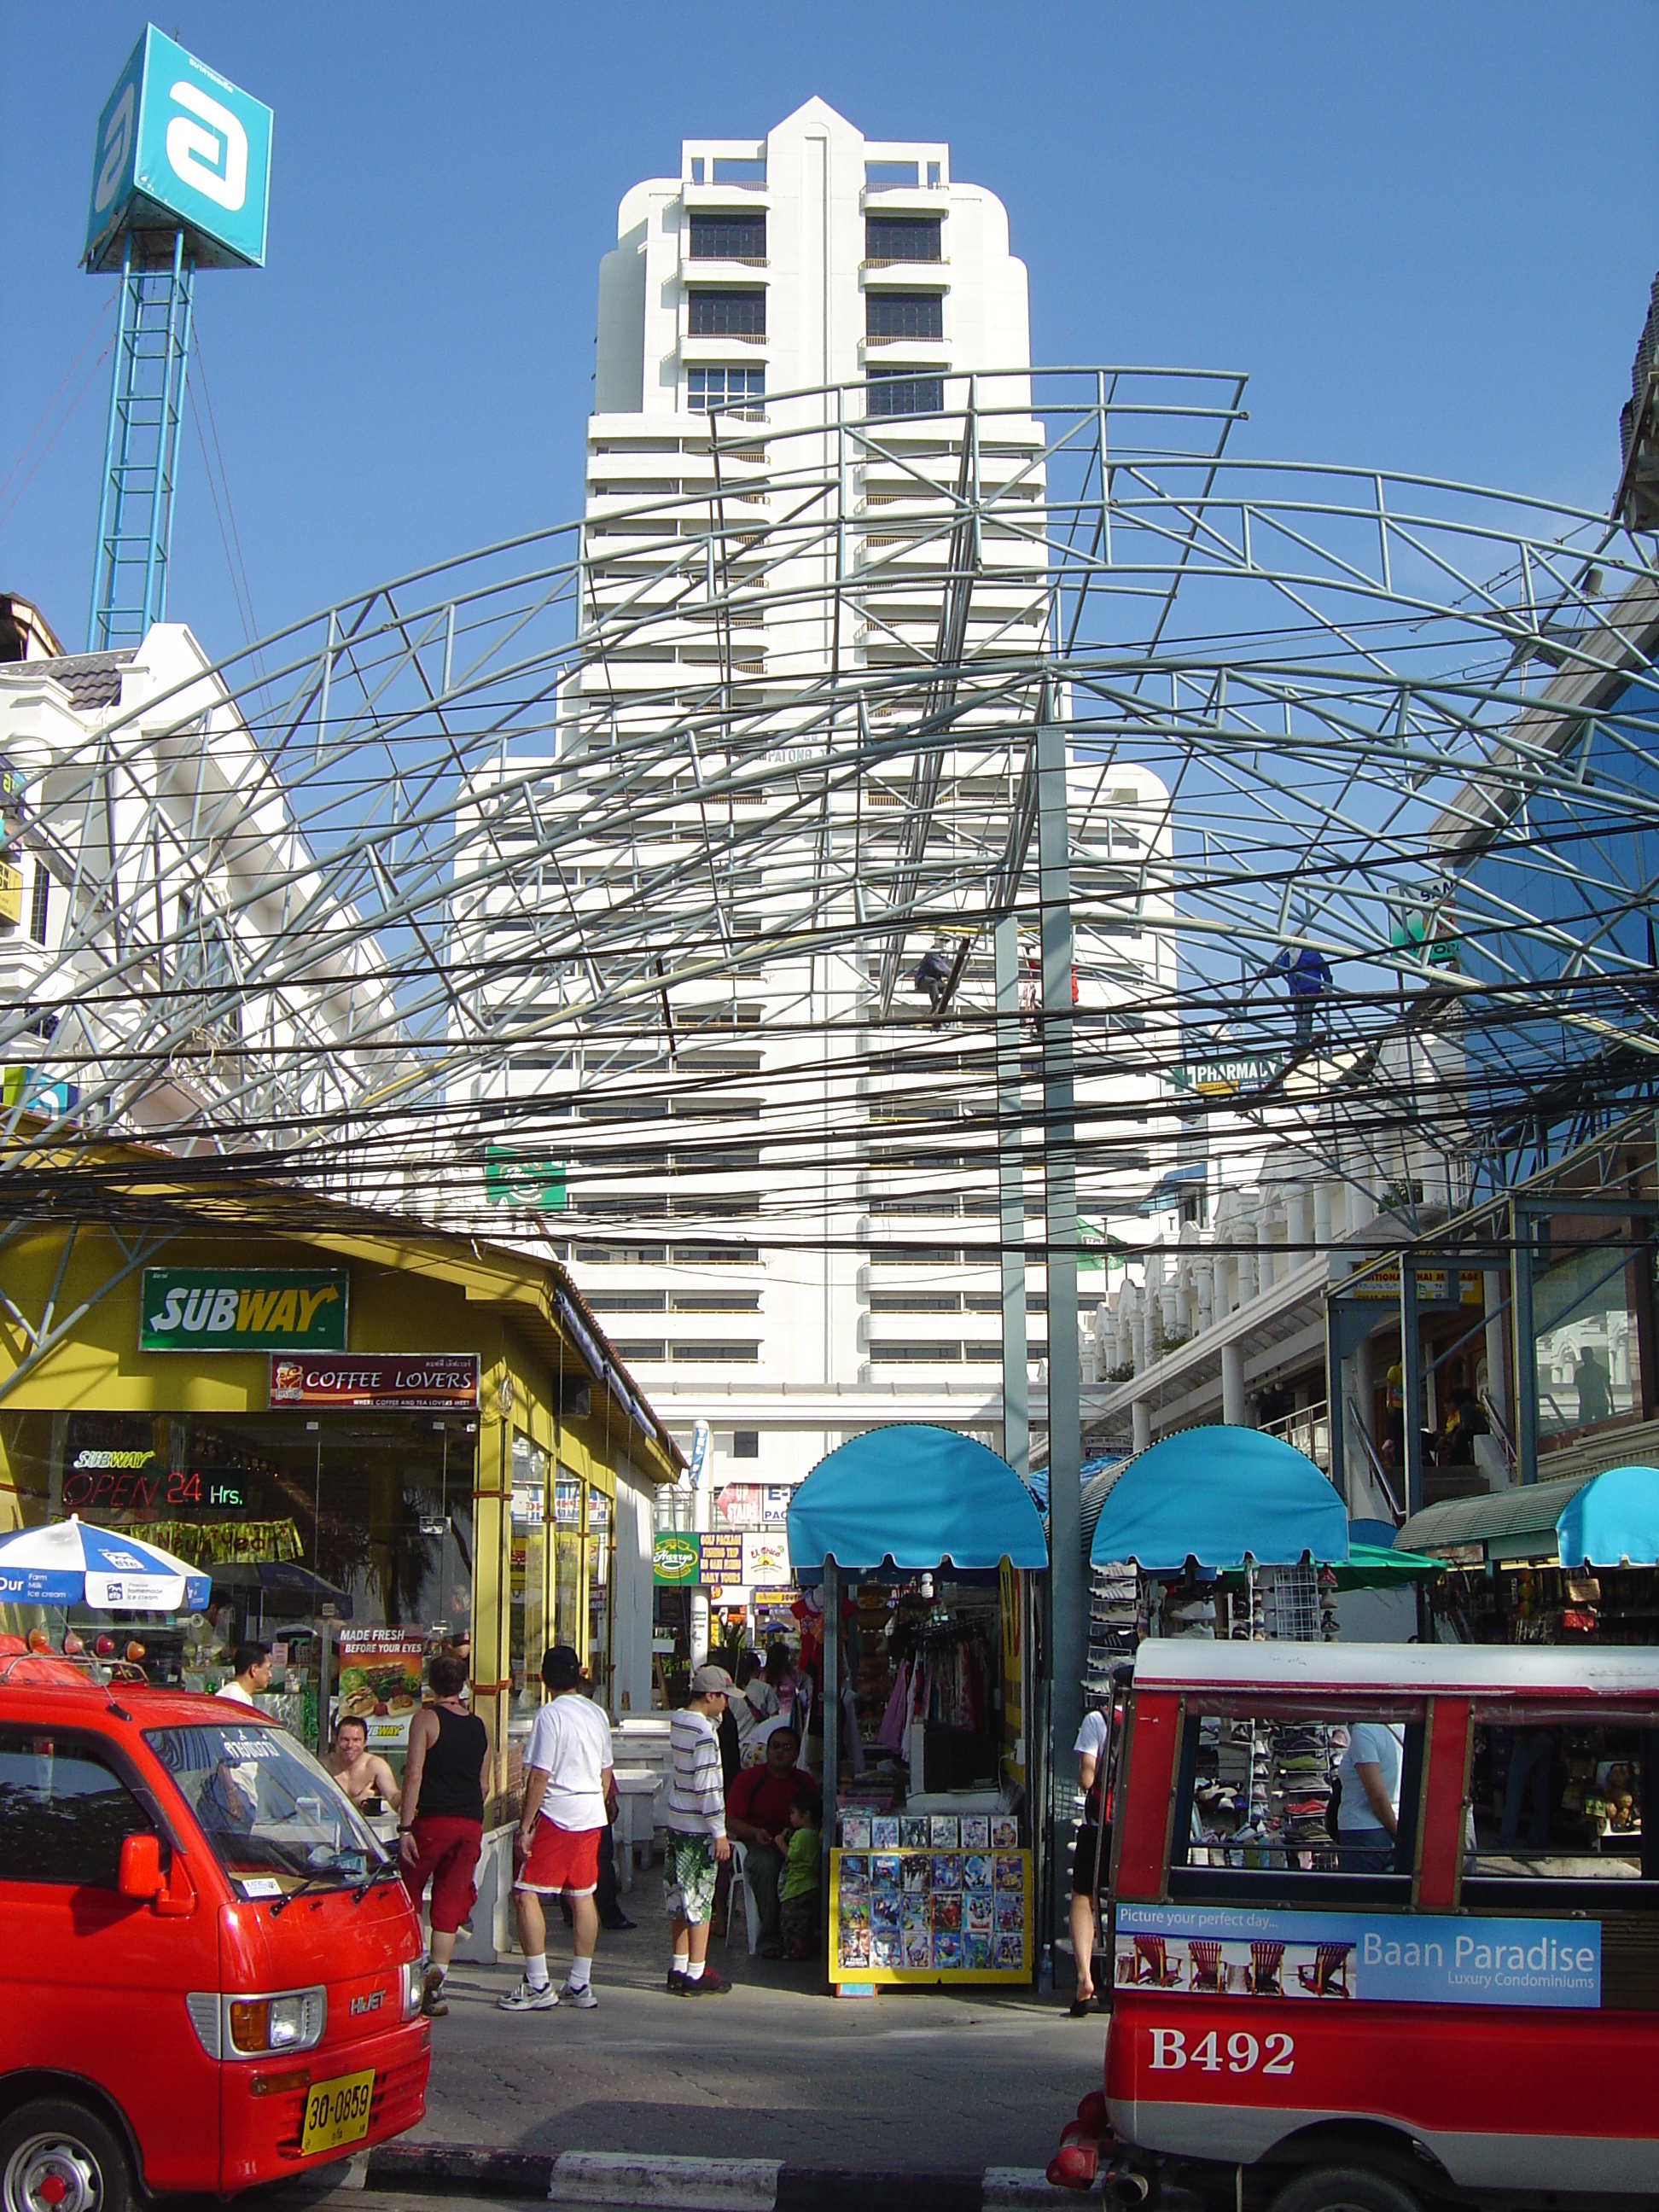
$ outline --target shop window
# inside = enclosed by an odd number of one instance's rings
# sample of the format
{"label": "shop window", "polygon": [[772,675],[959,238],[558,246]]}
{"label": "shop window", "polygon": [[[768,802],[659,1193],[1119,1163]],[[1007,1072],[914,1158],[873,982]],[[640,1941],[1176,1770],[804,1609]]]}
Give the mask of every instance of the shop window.
{"label": "shop window", "polygon": [[525,1437],[515,1433],[513,1441],[509,1583],[510,1613],[509,1658],[514,1725],[526,1728],[541,1698],[538,1668],[546,1645],[546,1493],[548,1455]]}
{"label": "shop window", "polygon": [[1604,1716],[1566,1708],[1513,1725],[1514,1705],[1494,1704],[1476,1708],[1466,1832],[1465,1899],[1470,1905],[1515,1903],[1524,1908],[1548,1891],[1570,1890],[1578,1908],[1617,1911],[1659,1905],[1659,1711],[1632,1725],[1607,1725]]}
{"label": "shop window", "polygon": [[115,1888],[122,1842],[129,1835],[151,1832],[151,1824],[119,1778],[103,1762],[90,1742],[70,1735],[10,1729],[0,1730],[0,1881]]}
{"label": "shop window", "polygon": [[581,1618],[584,1603],[584,1575],[585,1484],[569,1468],[559,1467],[555,1483],[554,1641],[580,1650],[582,1639]]}
{"label": "shop window", "polygon": [[1640,1345],[1643,1305],[1649,1294],[1643,1279],[1645,1255],[1628,1244],[1623,1230],[1598,1217],[1555,1216],[1540,1222],[1534,1260],[1533,1307],[1539,1437],[1542,1440],[1644,1415],[1644,1389]]}
{"label": "shop window", "polygon": [[[1274,1715],[1233,1706],[1188,1716],[1172,1829],[1170,1896],[1188,1901],[1291,1900],[1332,1891],[1376,1895],[1377,1901],[1408,1895],[1415,1854],[1423,1744],[1421,1720],[1397,1712]],[[1232,1963],[1256,1972],[1261,1963],[1245,1959]]]}
{"label": "shop window", "polygon": [[612,1499],[599,1489],[590,1487],[588,1496],[587,1559],[587,1667],[597,1701],[608,1705],[611,1666],[612,1580]]}

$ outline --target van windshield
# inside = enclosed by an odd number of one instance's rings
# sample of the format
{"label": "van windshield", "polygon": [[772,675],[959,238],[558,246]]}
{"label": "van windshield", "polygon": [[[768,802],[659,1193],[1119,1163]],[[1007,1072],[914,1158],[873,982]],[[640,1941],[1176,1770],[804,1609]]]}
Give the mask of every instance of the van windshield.
{"label": "van windshield", "polygon": [[313,1888],[356,1886],[390,1862],[377,1839],[327,1772],[285,1732],[241,1719],[147,1730],[146,1741],[167,1771],[225,1869],[246,1897],[276,1897],[306,1883]]}

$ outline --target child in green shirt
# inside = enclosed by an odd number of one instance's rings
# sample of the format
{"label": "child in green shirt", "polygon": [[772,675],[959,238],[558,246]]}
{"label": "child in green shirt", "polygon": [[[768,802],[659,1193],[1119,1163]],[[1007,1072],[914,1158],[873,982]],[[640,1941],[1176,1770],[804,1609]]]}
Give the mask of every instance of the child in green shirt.
{"label": "child in green shirt", "polygon": [[787,1960],[803,1960],[813,1956],[818,1931],[821,1847],[817,1802],[811,1790],[801,1785],[794,1792],[787,1814],[789,1832],[784,1869],[779,1883],[780,1929]]}

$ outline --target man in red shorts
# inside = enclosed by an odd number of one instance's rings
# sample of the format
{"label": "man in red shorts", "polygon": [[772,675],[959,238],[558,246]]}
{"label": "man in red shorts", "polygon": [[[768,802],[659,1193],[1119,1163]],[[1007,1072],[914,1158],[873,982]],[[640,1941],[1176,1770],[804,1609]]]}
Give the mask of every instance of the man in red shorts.
{"label": "man in red shorts", "polygon": [[[501,2009],[517,2012],[551,2008],[562,2001],[584,2009],[597,2005],[590,1973],[599,1926],[595,1899],[600,1843],[606,1823],[605,1802],[613,1783],[611,1726],[604,1711],[587,1698],[578,1653],[570,1646],[555,1645],[545,1653],[541,1677],[550,1696],[535,1717],[524,1757],[525,1793],[514,1851],[519,1865],[514,1887],[520,1938],[526,1961],[524,1974],[515,1990],[498,2001]],[[556,1993],[547,1970],[544,1897],[560,1894],[569,1899],[573,1916],[573,1960],[567,1980]]]}

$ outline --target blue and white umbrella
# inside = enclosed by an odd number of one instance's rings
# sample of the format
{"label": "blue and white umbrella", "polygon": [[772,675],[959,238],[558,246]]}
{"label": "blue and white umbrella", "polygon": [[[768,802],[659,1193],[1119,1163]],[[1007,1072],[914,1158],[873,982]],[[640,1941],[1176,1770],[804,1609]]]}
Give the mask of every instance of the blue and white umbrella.
{"label": "blue and white umbrella", "polygon": [[210,1578],[172,1554],[125,1531],[99,1528],[72,1516],[68,1522],[21,1530],[0,1539],[0,1602],[62,1606],[83,1603],[95,1609],[163,1613],[198,1612],[205,1608],[210,1595]]}

